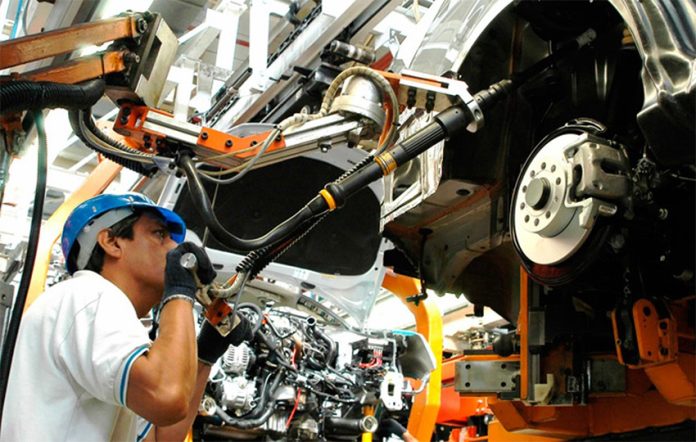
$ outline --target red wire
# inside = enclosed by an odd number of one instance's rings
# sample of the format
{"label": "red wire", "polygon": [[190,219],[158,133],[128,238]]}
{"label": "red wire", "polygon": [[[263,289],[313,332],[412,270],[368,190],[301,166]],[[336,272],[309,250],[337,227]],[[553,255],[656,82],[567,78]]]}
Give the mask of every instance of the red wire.
{"label": "red wire", "polygon": [[289,428],[291,422],[298,407],[301,393],[301,389],[299,387],[294,405],[294,406],[288,418],[286,425],[286,429]]}

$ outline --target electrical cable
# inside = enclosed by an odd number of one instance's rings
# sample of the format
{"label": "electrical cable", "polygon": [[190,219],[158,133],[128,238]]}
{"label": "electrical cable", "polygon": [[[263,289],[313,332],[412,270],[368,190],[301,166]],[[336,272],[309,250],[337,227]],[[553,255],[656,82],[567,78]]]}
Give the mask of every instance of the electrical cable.
{"label": "electrical cable", "polygon": [[179,159],[179,163],[187,177],[188,188],[196,207],[213,235],[221,242],[237,252],[241,251],[246,252],[274,244],[293,232],[304,223],[325,211],[323,200],[320,195],[316,197],[293,215],[264,235],[257,238],[249,239],[240,238],[229,232],[221,225],[214,212],[200,177],[191,158],[187,155],[182,155]]}
{"label": "electrical cable", "polygon": [[83,110],[73,110],[69,111],[69,119],[74,132],[78,138],[90,148],[101,154],[105,157],[129,169],[146,176],[150,176],[158,169],[154,160],[155,156],[151,154],[144,153],[126,146],[119,142],[112,139],[98,129],[92,118],[91,109],[85,109]]}
{"label": "electrical cable", "polygon": [[35,110],[33,114],[37,132],[39,144],[38,148],[37,179],[29,237],[22,274],[7,333],[2,348],[2,355],[0,359],[0,424],[4,407],[12,360],[19,327],[30,285],[37,251],[45,198],[47,166],[47,141],[45,131],[43,115],[40,110]]}
{"label": "electrical cable", "polygon": [[197,169],[200,176],[209,181],[219,184],[231,184],[239,180],[249,172],[260,158],[261,158],[270,146],[272,142],[280,133],[279,129],[274,129],[265,140],[258,152],[251,160],[247,162],[241,170],[237,174],[230,178],[224,179],[215,178],[208,174]]}
{"label": "electrical cable", "polygon": [[11,114],[29,110],[52,108],[62,108],[74,110],[92,107],[103,95],[105,88],[105,82],[99,78],[79,84],[66,84],[43,81],[13,80],[0,84],[0,114]]}

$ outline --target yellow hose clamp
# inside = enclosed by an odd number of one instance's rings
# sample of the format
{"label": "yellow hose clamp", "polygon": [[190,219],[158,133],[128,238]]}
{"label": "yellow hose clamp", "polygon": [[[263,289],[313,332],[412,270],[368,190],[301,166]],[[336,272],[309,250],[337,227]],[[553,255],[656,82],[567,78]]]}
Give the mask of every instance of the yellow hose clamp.
{"label": "yellow hose clamp", "polygon": [[386,176],[397,168],[397,164],[393,156],[389,152],[385,152],[375,158],[375,162],[379,165],[382,170],[384,176]]}
{"label": "yellow hose clamp", "polygon": [[332,211],[336,209],[336,203],[333,197],[329,191],[325,189],[322,189],[319,193],[324,199],[329,207],[329,211]]}

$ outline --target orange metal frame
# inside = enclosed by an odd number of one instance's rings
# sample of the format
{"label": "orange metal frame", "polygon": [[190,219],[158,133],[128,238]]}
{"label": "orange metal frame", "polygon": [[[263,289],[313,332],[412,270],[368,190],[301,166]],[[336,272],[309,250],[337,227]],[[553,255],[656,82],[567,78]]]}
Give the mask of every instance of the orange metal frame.
{"label": "orange metal frame", "polygon": [[106,42],[128,37],[137,36],[135,17],[127,16],[92,22],[9,40],[0,43],[0,69],[5,69],[41,59],[71,52],[80,47],[90,45],[99,45]]}
{"label": "orange metal frame", "polygon": [[[521,401],[494,401],[489,405],[501,427],[493,426],[488,440],[516,440],[515,435],[521,435],[523,440],[536,436],[567,439],[633,431],[647,428],[671,425],[696,419],[696,409],[692,406],[680,406],[668,401],[676,402],[693,393],[693,378],[696,374],[695,355],[680,353],[678,360],[679,370],[671,363],[643,369],[626,369],[626,393],[612,396],[591,396],[588,404],[583,406],[526,406],[523,401],[530,387],[527,383],[528,347],[527,335],[528,329],[528,296],[529,280],[525,272],[521,270],[520,293],[520,309],[518,327],[521,343]],[[671,386],[672,396],[660,389],[660,382]],[[693,338],[693,331],[682,333]],[[677,387],[687,389],[678,394]],[[653,325],[658,329],[660,321],[656,321]],[[645,306],[640,304],[641,313]]]}
{"label": "orange metal frame", "polygon": [[442,362],[442,318],[438,308],[432,301],[426,299],[416,305],[406,300],[409,296],[419,294],[421,290],[419,280],[390,272],[386,272],[382,286],[399,297],[414,315],[416,320],[416,331],[422,334],[428,342],[435,357],[436,367],[431,374],[428,386],[415,399],[412,407],[407,430],[420,441],[429,441],[434,430],[441,402]]}
{"label": "orange metal frame", "polygon": [[124,71],[126,67],[124,60],[125,51],[109,51],[103,54],[90,56],[73,60],[56,67],[49,67],[20,74],[17,78],[21,79],[35,81],[48,81],[60,83],[71,84],[77,83],[102,76],[107,74]]}
{"label": "orange metal frame", "polygon": [[[239,137],[209,128],[201,127],[197,137],[197,145],[215,154],[223,155],[228,158],[228,162],[236,158],[238,163],[256,155],[270,132],[268,131],[250,135],[243,137]],[[114,131],[133,141],[144,150],[151,152],[168,138],[165,134],[143,127],[149,113],[157,113],[173,119],[173,115],[163,111],[143,106],[123,104],[114,126]],[[266,152],[271,152],[285,148],[284,136],[280,135],[271,143]],[[215,162],[215,155],[205,159],[209,162]],[[229,167],[229,163],[224,163]]]}

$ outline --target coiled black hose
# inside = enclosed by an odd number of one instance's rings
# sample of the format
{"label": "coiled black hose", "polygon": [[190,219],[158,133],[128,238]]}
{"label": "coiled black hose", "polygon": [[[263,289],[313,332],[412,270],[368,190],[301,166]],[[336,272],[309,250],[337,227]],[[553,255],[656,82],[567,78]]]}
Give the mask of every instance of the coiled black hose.
{"label": "coiled black hose", "polygon": [[83,83],[75,85],[47,82],[35,82],[23,80],[13,81],[0,84],[0,114],[21,112],[27,110],[34,110],[51,108],[81,109],[90,107],[104,95],[105,83],[100,78]]}
{"label": "coiled black hose", "polygon": [[[152,159],[152,156],[131,148],[109,137],[100,130],[95,124],[92,118],[91,110],[87,108],[70,110],[69,115],[69,119],[74,132],[85,145],[112,161],[138,173],[149,177],[157,171],[157,166]],[[97,138],[114,149],[122,151],[124,154],[142,158],[142,162],[134,159],[129,159],[112,151],[103,148],[89,139],[85,131]]]}

